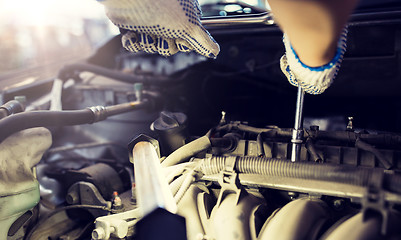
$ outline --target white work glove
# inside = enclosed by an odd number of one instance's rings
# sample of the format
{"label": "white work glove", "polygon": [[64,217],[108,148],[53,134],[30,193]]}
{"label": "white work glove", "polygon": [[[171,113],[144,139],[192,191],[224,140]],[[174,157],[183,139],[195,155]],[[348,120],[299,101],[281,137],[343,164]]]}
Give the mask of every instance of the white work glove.
{"label": "white work glove", "polygon": [[284,33],[283,40],[286,52],[280,60],[280,66],[282,71],[286,76],[288,80],[292,85],[297,87],[300,85],[306,92],[314,95],[323,93],[332,83],[337,75],[343,59],[343,56],[346,50],[347,28],[345,28],[342,33],[339,40],[336,53],[333,59],[328,64],[318,67],[310,67],[301,62],[291,45],[287,35]]}
{"label": "white work glove", "polygon": [[211,58],[215,58],[219,52],[219,46],[206,29],[200,23],[201,11],[197,0],[97,0],[105,6],[106,14],[113,23],[120,28],[129,30],[122,37],[122,44],[128,51],[137,52],[142,50],[148,53],[158,53],[164,56],[171,56],[179,51],[184,52],[189,52],[193,50],[202,55]]}

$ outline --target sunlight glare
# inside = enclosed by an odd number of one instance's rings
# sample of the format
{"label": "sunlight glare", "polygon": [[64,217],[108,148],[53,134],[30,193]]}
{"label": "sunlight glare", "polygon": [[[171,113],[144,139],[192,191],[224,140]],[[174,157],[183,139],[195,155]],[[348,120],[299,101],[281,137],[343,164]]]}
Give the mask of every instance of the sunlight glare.
{"label": "sunlight glare", "polygon": [[68,19],[81,18],[100,18],[105,17],[104,11],[102,6],[94,0],[34,0],[36,1],[28,0],[0,0],[0,13],[7,21],[15,24],[32,25],[39,26],[68,24]]}

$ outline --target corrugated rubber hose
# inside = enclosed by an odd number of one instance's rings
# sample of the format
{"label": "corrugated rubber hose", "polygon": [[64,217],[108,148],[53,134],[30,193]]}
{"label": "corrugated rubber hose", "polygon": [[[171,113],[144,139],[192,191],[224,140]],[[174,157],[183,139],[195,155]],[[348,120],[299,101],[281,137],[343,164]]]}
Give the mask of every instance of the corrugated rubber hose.
{"label": "corrugated rubber hose", "polygon": [[[401,193],[401,177],[399,174],[391,173],[387,173],[380,169],[363,168],[343,165],[325,164],[320,164],[309,162],[293,162],[283,159],[276,159],[261,157],[237,157],[235,168],[235,170],[240,173],[266,175],[267,176],[285,177],[303,179],[308,179],[349,184],[359,186],[367,186],[373,181],[375,181],[374,176],[381,172],[384,177],[383,182],[384,188],[393,192]],[[200,170],[206,175],[218,174],[225,166],[226,157],[213,157],[204,159]]]}

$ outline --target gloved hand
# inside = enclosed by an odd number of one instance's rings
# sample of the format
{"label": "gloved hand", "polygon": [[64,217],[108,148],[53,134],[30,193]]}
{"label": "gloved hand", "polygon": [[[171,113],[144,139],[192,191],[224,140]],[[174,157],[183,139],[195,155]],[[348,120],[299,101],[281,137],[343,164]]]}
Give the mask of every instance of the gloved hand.
{"label": "gloved hand", "polygon": [[215,58],[219,52],[219,46],[206,29],[202,26],[200,21],[201,11],[197,0],[97,0],[105,6],[106,13],[110,20],[117,26],[129,31],[122,36],[122,44],[128,51],[137,52],[142,50],[148,53],[158,53],[164,56],[171,56],[179,51],[184,52],[188,52],[193,50],[200,54],[210,58]]}
{"label": "gloved hand", "polygon": [[287,35],[284,33],[283,40],[286,52],[280,60],[280,66],[282,71],[286,76],[289,82],[297,88],[299,84],[306,92],[314,95],[323,93],[332,83],[335,78],[336,77],[342,62],[344,54],[346,50],[347,28],[345,28],[342,33],[338,42],[336,55],[334,57],[328,64],[318,67],[310,67],[301,62],[299,58],[294,50],[291,45]]}

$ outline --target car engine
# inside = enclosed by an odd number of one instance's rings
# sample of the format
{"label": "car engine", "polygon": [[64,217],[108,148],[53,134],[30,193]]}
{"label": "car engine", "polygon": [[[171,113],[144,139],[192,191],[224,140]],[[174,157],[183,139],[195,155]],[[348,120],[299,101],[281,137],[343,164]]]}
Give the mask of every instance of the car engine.
{"label": "car engine", "polygon": [[[194,53],[178,54],[168,58],[153,54],[127,52],[121,46],[121,35],[113,37],[88,58],[64,66],[54,78],[1,89],[0,126],[0,239],[64,239],[187,239],[192,240],[255,239],[401,239],[401,27],[401,6],[397,7],[366,7],[352,15],[349,26],[348,50],[336,82],[324,94],[317,96],[306,95],[300,141],[294,143],[293,136],[297,90],[288,83],[279,66],[279,59],[284,52],[282,34],[269,13],[253,11],[246,16],[205,17],[201,20],[221,46],[221,54],[215,59],[207,59]],[[297,161],[290,161],[295,143],[299,148]]]}

